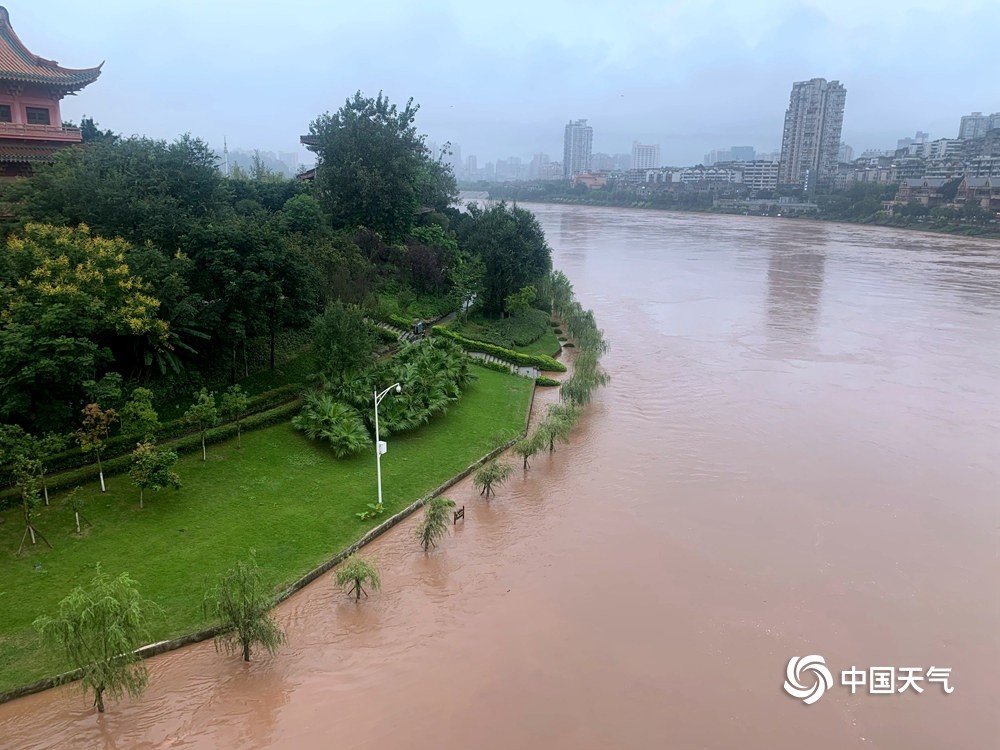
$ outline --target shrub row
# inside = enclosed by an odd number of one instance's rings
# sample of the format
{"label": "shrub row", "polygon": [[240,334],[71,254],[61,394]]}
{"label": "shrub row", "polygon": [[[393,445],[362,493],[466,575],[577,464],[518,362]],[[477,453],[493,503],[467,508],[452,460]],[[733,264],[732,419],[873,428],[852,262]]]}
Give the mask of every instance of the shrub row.
{"label": "shrub row", "polygon": [[[245,426],[253,415],[272,409],[299,396],[304,388],[301,384],[295,383],[278,387],[249,398],[246,416],[243,421]],[[46,461],[46,469],[48,473],[61,472],[85,466],[94,460],[93,454],[84,453],[79,446],[74,446]],[[130,454],[140,436],[117,434],[106,441],[102,450],[102,459],[109,460],[118,456]],[[193,428],[181,418],[160,425],[155,434],[155,438],[160,441],[176,438],[191,432]],[[9,472],[4,467],[0,467],[0,487],[11,487]],[[231,423],[235,434],[235,423]]]}
{"label": "shrub row", "polygon": [[560,386],[560,381],[544,376],[538,376],[535,381],[538,386],[549,387]]}
{"label": "shrub row", "polygon": [[390,344],[398,343],[399,339],[399,335],[395,331],[376,325],[372,325],[371,327],[376,337],[380,342]]}
{"label": "shrub row", "polygon": [[534,366],[544,371],[557,372],[566,372],[566,366],[553,358],[545,355],[529,355],[494,345],[466,338],[457,334],[443,326],[434,326],[432,330],[434,334],[452,339],[462,346],[464,350],[485,353],[515,364],[528,367]]}
{"label": "shrub row", "polygon": [[[254,414],[244,419],[242,425],[242,430],[247,432],[287,421],[301,408],[302,399],[298,398],[293,401],[269,410]],[[47,476],[48,490],[53,491],[75,486],[87,481],[97,480],[98,469],[92,457],[88,457],[91,462],[75,470]],[[200,433],[193,433],[163,445],[180,454],[195,452],[201,449]],[[113,458],[102,460],[105,476],[127,472],[132,466],[132,456],[130,451]],[[237,426],[234,421],[211,429],[206,433],[206,444],[217,444],[237,435]],[[0,492],[0,510],[16,505],[20,498],[16,490],[12,488]],[[133,438],[133,448],[137,440]]]}

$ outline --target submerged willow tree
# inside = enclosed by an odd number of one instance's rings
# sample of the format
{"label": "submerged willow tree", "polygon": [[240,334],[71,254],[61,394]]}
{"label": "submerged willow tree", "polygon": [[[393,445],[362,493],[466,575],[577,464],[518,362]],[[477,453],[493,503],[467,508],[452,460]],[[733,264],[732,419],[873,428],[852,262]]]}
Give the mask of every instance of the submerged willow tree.
{"label": "submerged willow tree", "polygon": [[495,495],[495,488],[503,484],[510,476],[512,472],[512,467],[507,462],[498,462],[495,458],[482,466],[476,471],[473,477],[473,482],[474,486],[480,489],[480,494],[485,495],[488,499],[491,495]]}
{"label": "submerged willow tree", "polygon": [[95,576],[88,587],[78,587],[60,602],[58,616],[40,616],[33,622],[44,641],[63,652],[71,669],[82,671],[81,679],[84,690],[94,692],[94,705],[101,714],[105,711],[105,694],[116,699],[127,693],[133,697],[141,695],[148,682],[148,673],[136,650],[147,636],[147,614],[154,605],[141,599],[134,580],[126,572],[113,579],[103,573],[98,566]]}
{"label": "submerged willow tree", "polygon": [[223,575],[216,587],[206,594],[204,605],[207,614],[218,617],[224,626],[231,627],[216,638],[216,645],[222,644],[228,654],[241,653],[245,661],[250,661],[252,646],[259,645],[273,655],[285,641],[285,636],[270,614],[275,601],[264,581],[253,550],[246,561],[239,561]]}
{"label": "submerged willow tree", "polygon": [[340,566],[335,575],[336,585],[344,590],[349,594],[354,594],[357,602],[363,593],[367,598],[367,592],[363,589],[366,583],[373,592],[380,590],[381,586],[380,574],[374,563],[362,557],[353,554]]}
{"label": "submerged willow tree", "polygon": [[416,535],[426,553],[431,546],[436,546],[436,541],[447,533],[449,514],[456,504],[453,500],[443,496],[433,498],[427,505],[424,516],[416,531]]}

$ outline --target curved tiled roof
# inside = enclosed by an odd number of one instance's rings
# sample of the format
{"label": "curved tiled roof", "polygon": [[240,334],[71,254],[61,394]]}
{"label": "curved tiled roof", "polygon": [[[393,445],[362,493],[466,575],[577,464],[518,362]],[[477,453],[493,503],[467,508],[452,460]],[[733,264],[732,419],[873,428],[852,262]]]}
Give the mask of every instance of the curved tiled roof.
{"label": "curved tiled roof", "polygon": [[0,5],[0,81],[23,83],[33,83],[53,86],[68,92],[78,90],[95,81],[100,74],[103,63],[95,68],[83,69],[70,69],[61,67],[54,61],[42,58],[32,53],[25,47],[12,28],[7,9]]}
{"label": "curved tiled roof", "polygon": [[0,141],[0,163],[9,162],[51,162],[55,153],[66,146],[62,144],[40,143],[12,143]]}

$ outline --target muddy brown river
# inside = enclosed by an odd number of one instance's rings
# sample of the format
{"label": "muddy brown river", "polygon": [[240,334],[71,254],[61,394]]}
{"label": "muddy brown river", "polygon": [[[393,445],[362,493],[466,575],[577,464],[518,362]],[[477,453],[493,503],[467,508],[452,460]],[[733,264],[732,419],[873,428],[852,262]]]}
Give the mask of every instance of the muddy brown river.
{"label": "muddy brown river", "polygon": [[[289,643],[279,654],[246,664],[202,644],[151,659],[151,686],[142,700],[117,702],[101,717],[69,686],[0,706],[0,745],[4,748],[484,748],[676,748],[988,750],[1000,747],[1000,375],[1000,243],[880,229],[779,220],[534,205],[561,267],[613,342],[605,363],[613,379],[574,432],[571,444],[535,461],[487,503],[465,482],[449,494],[468,508],[466,521],[429,556],[412,540],[412,519],[368,548],[382,567],[384,590],[356,606],[324,577],[279,608]],[[950,670],[948,685],[927,678],[892,694],[844,686],[842,673],[872,669]],[[833,683],[811,706],[782,690],[790,657],[822,655]],[[823,677],[806,669],[799,682],[807,689]]]}

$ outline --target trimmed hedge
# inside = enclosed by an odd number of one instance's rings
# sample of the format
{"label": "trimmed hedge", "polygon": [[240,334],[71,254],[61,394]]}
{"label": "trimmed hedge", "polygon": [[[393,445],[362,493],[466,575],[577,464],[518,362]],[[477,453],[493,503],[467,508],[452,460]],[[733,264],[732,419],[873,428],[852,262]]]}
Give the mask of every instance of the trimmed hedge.
{"label": "trimmed hedge", "polygon": [[548,387],[552,387],[561,385],[560,381],[544,376],[538,376],[535,381],[538,386]]}
{"label": "trimmed hedge", "polygon": [[509,365],[505,365],[497,362],[488,361],[473,357],[471,357],[472,362],[477,365],[486,369],[492,370],[506,374],[512,374]]}
{"label": "trimmed hedge", "polygon": [[381,343],[394,344],[399,342],[399,334],[392,330],[376,325],[370,325],[376,337]]}
{"label": "trimmed hedge", "polygon": [[432,326],[432,334],[443,336],[455,341],[465,350],[485,353],[515,364],[528,367],[534,366],[544,371],[557,372],[565,372],[567,368],[564,364],[547,355],[528,355],[508,349],[490,344],[465,338],[442,326]]}
{"label": "trimmed hedge", "polygon": [[[303,399],[299,398],[291,402],[247,417],[242,422],[242,430],[247,432],[289,420],[301,409]],[[47,481],[50,492],[78,485],[84,482],[98,479],[98,470],[95,460],[76,470],[47,475]],[[181,454],[200,451],[201,447],[200,433],[196,432],[162,445]],[[127,472],[132,466],[131,451],[102,461],[105,476]],[[236,435],[238,427],[234,421],[208,430],[206,434],[206,445],[222,442]],[[21,500],[15,488],[0,493],[0,510],[15,505]],[[137,439],[133,439],[133,447]]]}
{"label": "trimmed hedge", "polygon": [[394,314],[390,314],[388,322],[401,328],[406,331],[410,330],[413,324],[413,319]]}

